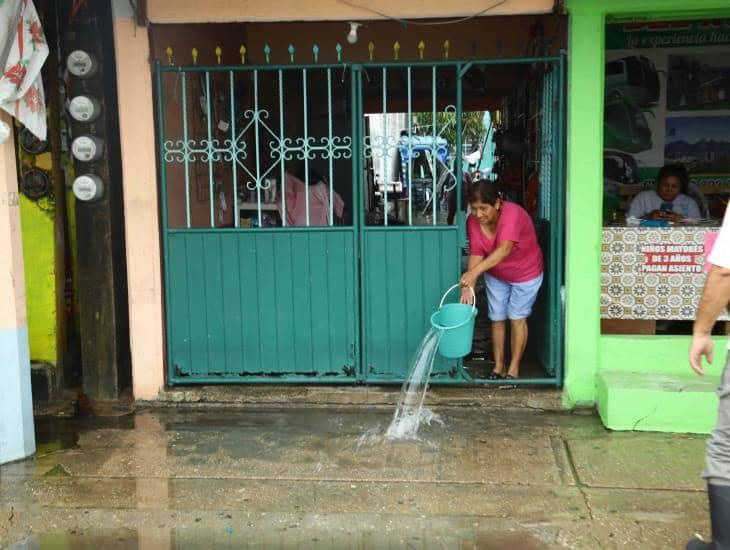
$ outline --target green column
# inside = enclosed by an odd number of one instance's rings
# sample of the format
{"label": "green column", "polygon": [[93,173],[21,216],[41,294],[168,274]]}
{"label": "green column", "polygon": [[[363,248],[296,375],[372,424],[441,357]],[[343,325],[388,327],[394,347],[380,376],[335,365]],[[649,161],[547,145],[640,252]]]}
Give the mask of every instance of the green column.
{"label": "green column", "polygon": [[595,382],[599,359],[598,343],[600,336],[600,261],[602,185],[604,41],[604,16],[600,13],[571,13],[569,32],[568,115],[566,274],[566,325],[565,350],[566,368],[564,401],[567,406],[593,403],[595,399]]}
{"label": "green column", "polygon": [[[566,5],[569,15],[568,134],[567,175],[566,282],[566,314],[564,403],[566,407],[595,403],[597,371],[601,365],[602,350],[605,363],[611,360],[611,353],[600,334],[600,252],[602,221],[602,197],[603,185],[602,170],[605,25],[606,17],[613,16],[654,20],[730,17],[730,3],[726,0],[619,0],[567,0]],[[688,337],[676,337],[677,351],[684,353],[689,342]]]}

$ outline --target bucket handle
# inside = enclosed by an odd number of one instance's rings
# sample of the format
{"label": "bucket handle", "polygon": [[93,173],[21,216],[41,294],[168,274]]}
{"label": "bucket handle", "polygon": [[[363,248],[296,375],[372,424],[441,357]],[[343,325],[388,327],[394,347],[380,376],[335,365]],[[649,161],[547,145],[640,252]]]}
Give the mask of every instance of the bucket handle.
{"label": "bucket handle", "polygon": [[[457,283],[448,289],[443,296],[439,306],[439,310],[443,305],[445,300],[449,293],[456,288],[459,288],[461,285]],[[476,310],[476,298],[474,290],[472,287],[468,287],[471,292],[473,301],[472,302],[472,312],[474,313]]]}

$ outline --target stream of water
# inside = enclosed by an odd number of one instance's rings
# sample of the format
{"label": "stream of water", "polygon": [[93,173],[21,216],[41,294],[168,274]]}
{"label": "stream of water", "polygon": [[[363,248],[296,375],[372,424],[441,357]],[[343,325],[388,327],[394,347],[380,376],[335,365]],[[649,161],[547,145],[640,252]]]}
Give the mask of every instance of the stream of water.
{"label": "stream of water", "polygon": [[417,439],[418,428],[422,423],[429,424],[435,422],[443,424],[441,418],[423,405],[428,386],[430,376],[441,337],[442,331],[430,328],[413,357],[409,369],[408,375],[402,387],[397,407],[392,420],[385,433],[385,438],[389,440],[400,440]]}

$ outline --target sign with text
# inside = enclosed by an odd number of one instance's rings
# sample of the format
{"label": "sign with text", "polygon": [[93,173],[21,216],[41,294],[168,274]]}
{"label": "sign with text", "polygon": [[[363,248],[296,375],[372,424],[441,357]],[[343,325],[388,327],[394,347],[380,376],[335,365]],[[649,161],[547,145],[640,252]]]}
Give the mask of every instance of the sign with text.
{"label": "sign with text", "polygon": [[662,21],[621,23],[606,25],[606,49],[684,48],[689,47],[725,45],[730,45],[730,20],[700,20],[698,21]]}
{"label": "sign with text", "polygon": [[679,244],[660,243],[639,245],[639,251],[644,255],[644,262],[641,268],[642,272],[651,273],[703,273],[704,244]]}
{"label": "sign with text", "polygon": [[705,279],[705,236],[717,229],[710,227],[670,227],[666,228],[632,227],[608,227],[603,229],[601,288],[601,318],[608,319],[684,320],[694,320]]}

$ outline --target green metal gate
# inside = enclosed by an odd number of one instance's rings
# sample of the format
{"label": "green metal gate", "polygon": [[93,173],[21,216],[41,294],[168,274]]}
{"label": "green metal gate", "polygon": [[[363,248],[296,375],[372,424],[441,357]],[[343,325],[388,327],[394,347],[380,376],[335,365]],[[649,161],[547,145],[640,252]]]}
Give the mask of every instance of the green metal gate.
{"label": "green metal gate", "polygon": [[[395,143],[362,136],[362,160],[385,156],[399,145],[407,157],[404,180],[407,198],[389,200],[387,184],[383,190],[383,204],[393,206],[398,224],[389,223],[390,215],[370,223],[363,223],[360,230],[361,257],[362,364],[364,377],[369,382],[398,382],[405,377],[411,359],[429,326],[429,317],[438,304],[443,292],[456,282],[460,275],[460,239],[464,226],[462,215],[456,224],[443,223],[443,210],[438,203],[437,172],[461,174],[461,155],[456,154],[454,166],[439,161],[438,150],[445,129],[437,120],[438,113],[454,113],[456,151],[461,151],[460,63],[422,63],[416,64],[386,63],[363,66],[357,73],[358,111],[376,113],[386,122],[390,112],[404,112],[406,133]],[[428,91],[420,106],[432,128],[419,141],[425,144],[417,151],[411,131],[413,126],[415,81]],[[417,162],[430,168],[430,177],[422,178],[420,193],[416,190],[413,164]],[[436,366],[437,371],[456,373],[456,364],[442,361]],[[367,110],[363,104],[363,94],[377,99]],[[461,203],[461,178],[455,178],[457,202]],[[380,133],[381,138],[392,134],[386,126]],[[431,200],[423,206],[423,195],[430,195]]]}
{"label": "green metal gate", "polygon": [[[397,382],[403,380],[411,357],[428,327],[428,319],[445,289],[458,280],[466,231],[461,194],[463,79],[475,62],[320,64],[309,64],[241,66],[155,66],[164,261],[168,382],[172,384],[276,382],[310,383]],[[542,313],[550,326],[544,360],[550,376],[538,383],[560,384],[562,355],[562,313],[559,300],[562,280],[562,95],[564,63],[561,57],[483,61],[475,64],[541,63],[550,68],[550,129],[544,128],[544,157],[553,159],[540,209],[545,222],[538,224],[549,248],[548,285]],[[373,181],[373,163],[397,151],[407,176],[398,194],[383,173],[378,186]],[[452,113],[456,142],[454,163],[445,163],[440,156],[442,126],[437,123],[439,113]],[[443,383],[483,383],[470,379],[456,363],[441,362],[436,368]],[[432,113],[430,140],[412,136],[414,110]],[[437,187],[456,194],[455,223],[446,223]],[[394,142],[387,116],[397,112],[406,115],[406,131]],[[376,115],[384,128],[378,138],[370,126]],[[369,217],[374,202],[382,206],[382,219]],[[413,166],[430,173],[430,179],[414,177]]]}
{"label": "green metal gate", "polygon": [[540,192],[536,228],[545,259],[545,280],[533,315],[530,320],[531,332],[536,340],[542,343],[538,350],[538,357],[548,377],[544,382],[552,384],[554,379],[558,385],[562,380],[562,373],[564,342],[564,214],[565,196],[564,177],[565,143],[564,95],[565,77],[564,58],[561,56],[559,64],[545,67],[542,81],[540,135]]}

